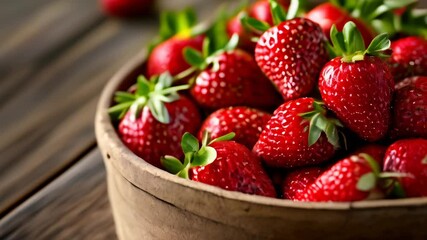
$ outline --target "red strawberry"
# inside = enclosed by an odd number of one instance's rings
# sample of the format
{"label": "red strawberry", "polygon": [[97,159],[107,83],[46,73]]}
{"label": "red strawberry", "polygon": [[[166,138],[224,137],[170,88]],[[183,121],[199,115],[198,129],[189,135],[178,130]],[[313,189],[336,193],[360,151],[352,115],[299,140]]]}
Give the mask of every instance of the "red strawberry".
{"label": "red strawberry", "polygon": [[373,197],[373,194],[376,194],[378,181],[379,168],[376,162],[367,155],[360,154],[362,155],[353,155],[339,161],[323,173],[301,193],[299,193],[295,196],[295,200],[304,201],[310,201],[323,202],[327,201],[342,202],[346,202],[364,200]]}
{"label": "red strawberry", "polygon": [[142,14],[146,13],[151,9],[154,2],[154,0],[100,0],[100,3],[104,12],[108,14],[113,16],[124,17],[141,16]]}
{"label": "red strawberry", "polygon": [[232,35],[237,34],[239,37],[239,47],[244,50],[249,52],[253,52],[254,48],[255,48],[256,42],[253,42],[251,39],[257,35],[253,33],[248,29],[247,29],[242,25],[241,20],[247,13],[245,11],[241,11],[235,16],[228,20],[226,27],[226,30],[229,37],[234,36]]}
{"label": "red strawberry", "polygon": [[[150,81],[141,76],[138,79],[136,92],[133,94],[126,92],[116,92],[116,98],[117,106],[110,108],[111,115],[117,116],[119,113],[120,122],[118,128],[119,135],[125,145],[138,156],[153,165],[160,167],[160,157],[165,154],[173,154],[177,156],[181,156],[180,145],[180,138],[184,132],[190,132],[195,133],[200,125],[200,116],[197,108],[191,101],[182,95],[178,95],[176,91],[182,89],[182,86],[174,87],[170,88],[172,81],[172,77],[166,73],[157,78],[156,77]],[[151,91],[148,89],[155,89]]]}
{"label": "red strawberry", "polygon": [[357,155],[362,153],[370,155],[378,164],[381,168],[383,166],[383,162],[386,150],[387,150],[387,147],[382,145],[376,144],[368,144],[358,149],[350,155]]}
{"label": "red strawberry", "polygon": [[404,79],[404,80],[396,84],[395,89],[395,94],[393,104],[393,115],[391,133],[392,138],[413,137],[420,137],[427,138],[427,76],[425,77],[418,76]]}
{"label": "red strawberry", "polygon": [[373,56],[365,56],[365,54],[375,55],[379,55],[381,51],[388,49],[390,42],[385,34],[378,35],[365,51],[363,40],[354,23],[350,22],[344,26],[343,33],[339,32],[334,27],[331,32],[331,38],[335,48],[339,50],[339,54],[344,56],[335,58],[326,64],[322,70],[319,80],[319,88],[322,98],[329,109],[333,111],[344,124],[346,126],[364,140],[373,141],[381,139],[387,132],[390,125],[390,121],[391,113],[390,109],[393,89],[393,80],[388,67],[379,57]]}
{"label": "red strawberry", "polygon": [[[240,39],[239,46],[245,50],[252,53],[257,43],[250,40],[255,37],[259,37],[259,34],[253,32],[245,26],[243,25],[241,20],[246,16],[248,16],[273,26],[273,19],[271,11],[270,4],[268,0],[262,0],[252,3],[247,10],[243,10],[234,17],[229,20],[227,24],[227,32],[230,38],[234,34],[238,34]],[[287,9],[289,5],[289,1],[285,0],[283,1],[279,1],[278,4],[284,8]]]}
{"label": "red strawberry", "polygon": [[202,36],[190,37],[177,35],[163,42],[155,47],[151,53],[147,61],[147,75],[152,76],[160,74],[168,70],[174,76],[190,68],[190,64],[185,61],[183,54],[183,49],[186,47],[191,47],[198,50],[201,50],[204,37]]}
{"label": "red strawberry", "polygon": [[258,108],[268,108],[276,106],[280,103],[280,99],[274,87],[269,80],[265,77],[257,66],[252,56],[246,52],[238,49],[234,49],[239,39],[234,35],[229,44],[222,50],[217,51],[210,56],[203,57],[200,53],[190,48],[186,48],[185,53],[186,59],[194,66],[200,69],[200,73],[197,75],[194,83],[190,90],[191,94],[198,104],[204,108],[212,110],[230,106],[234,106],[241,105]]}
{"label": "red strawberry", "polygon": [[253,149],[253,151],[265,161],[268,166],[289,168],[300,166],[306,166],[321,163],[331,158],[335,152],[335,148],[338,144],[338,134],[335,125],[341,125],[337,120],[325,118],[326,111],[320,103],[316,102],[311,98],[301,98],[286,102],[277,109],[265,127]]}
{"label": "red strawberry", "polygon": [[200,128],[198,136],[201,141],[204,131],[208,131],[211,135],[211,138],[216,138],[233,131],[236,134],[235,141],[244,145],[248,148],[251,149],[258,139],[259,135],[271,116],[270,114],[259,110],[246,107],[231,107],[220,109],[209,115]]}
{"label": "red strawberry", "polygon": [[384,170],[386,171],[399,172],[409,175],[398,179],[407,197],[412,197],[427,196],[427,140],[419,138],[417,139],[406,139],[397,141],[391,145],[387,150],[384,165]]}
{"label": "red strawberry", "polygon": [[185,60],[183,54],[183,49],[186,47],[191,47],[198,50],[201,50],[203,44],[204,36],[200,35],[195,35],[193,29],[196,23],[196,17],[194,11],[189,9],[177,12],[163,12],[160,18],[160,35],[158,41],[153,47],[147,60],[147,73],[148,77],[161,74],[167,71],[174,76],[190,68],[190,65]]}
{"label": "red strawberry", "polygon": [[255,50],[255,58],[257,63],[267,77],[276,85],[285,101],[308,95],[314,88],[318,75],[322,67],[328,60],[328,55],[325,46],[325,37],[318,25],[310,20],[302,18],[296,18],[291,20],[285,21],[276,26],[269,29],[260,37]]}
{"label": "red strawberry", "polygon": [[391,70],[395,80],[399,81],[406,77],[411,76],[422,75],[427,76],[427,40],[420,37],[411,36],[397,40],[392,42],[391,46],[392,52],[390,60]]}
{"label": "red strawberry", "polygon": [[301,195],[310,184],[312,184],[323,171],[320,167],[311,167],[309,168],[304,168],[296,170],[288,174],[283,181],[282,186],[283,198],[287,199],[294,200],[296,196]]}
{"label": "red strawberry", "polygon": [[201,182],[228,190],[271,197],[276,197],[276,193],[271,181],[263,168],[259,159],[248,149],[244,146],[233,141],[223,141],[231,139],[234,134],[228,135],[209,141],[206,133],[203,139],[201,148],[197,139],[190,134],[185,134],[182,139],[182,145],[185,155],[184,163],[173,157],[167,155],[161,160],[167,170],[184,178],[190,178],[194,181]]}
{"label": "red strawberry", "polygon": [[[275,24],[274,23],[271,9],[270,2],[267,0],[261,0],[252,4],[249,9],[249,16],[256,19],[267,23],[271,26]],[[289,1],[285,0],[281,0],[283,1],[277,1],[277,2],[283,9],[287,10],[289,6]]]}
{"label": "red strawberry", "polygon": [[338,6],[328,2],[329,3],[324,3],[317,6],[308,12],[305,17],[319,24],[322,29],[324,34],[330,39],[329,35],[332,27],[334,24],[338,30],[341,31],[346,23],[350,21],[354,22],[361,33],[364,41],[367,46],[375,36],[374,31],[366,24],[360,19],[352,17],[349,12],[342,8],[338,7]]}

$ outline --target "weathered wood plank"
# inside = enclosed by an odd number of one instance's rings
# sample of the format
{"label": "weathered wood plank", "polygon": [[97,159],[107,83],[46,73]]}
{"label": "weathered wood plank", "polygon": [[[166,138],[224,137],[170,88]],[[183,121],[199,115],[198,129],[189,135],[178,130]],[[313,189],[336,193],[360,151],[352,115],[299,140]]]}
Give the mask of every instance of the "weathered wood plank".
{"label": "weathered wood plank", "polygon": [[149,41],[156,32],[156,25],[149,21],[134,23],[126,23],[112,20],[103,23],[65,51],[49,65],[32,75],[28,82],[30,86],[19,90],[0,109],[0,155],[2,159],[0,163],[0,193],[0,214],[17,202],[42,185],[52,176],[66,167],[86,149],[94,144],[93,121],[97,97],[105,84],[114,72]]}
{"label": "weathered wood plank", "polygon": [[30,82],[34,73],[39,69],[48,65],[58,55],[62,53],[62,49],[64,49],[75,43],[78,39],[93,28],[101,23],[105,17],[101,13],[96,1],[76,0],[72,1],[66,0],[51,1],[45,0],[30,1],[26,0],[19,0],[17,1],[6,1],[5,5],[1,5],[0,16],[0,62],[0,107],[7,102],[5,100],[14,95],[15,89],[23,89],[31,86]]}
{"label": "weathered wood plank", "polygon": [[116,239],[115,231],[107,194],[104,165],[103,165],[100,152],[96,149],[91,152],[68,171],[45,188],[33,196],[7,216],[0,221],[0,239],[35,239]]}

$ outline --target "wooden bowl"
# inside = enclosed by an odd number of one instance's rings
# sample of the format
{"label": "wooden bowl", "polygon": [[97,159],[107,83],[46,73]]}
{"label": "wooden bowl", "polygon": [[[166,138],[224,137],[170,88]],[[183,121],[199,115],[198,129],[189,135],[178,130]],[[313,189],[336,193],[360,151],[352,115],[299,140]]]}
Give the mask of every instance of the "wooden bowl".
{"label": "wooden bowl", "polygon": [[112,78],[103,91],[97,110],[96,121],[96,137],[106,165],[109,196],[116,225],[117,233],[120,239],[153,239],[186,240],[231,239],[235,240],[250,239],[408,239],[427,239],[427,198],[418,198],[395,200],[380,200],[349,203],[308,203],[263,197],[228,191],[215,187],[177,177],[151,165],[135,155],[121,142],[110,120],[107,109],[111,104],[114,92],[118,89],[124,89],[132,83],[140,72],[145,61],[145,52],[141,52]]}

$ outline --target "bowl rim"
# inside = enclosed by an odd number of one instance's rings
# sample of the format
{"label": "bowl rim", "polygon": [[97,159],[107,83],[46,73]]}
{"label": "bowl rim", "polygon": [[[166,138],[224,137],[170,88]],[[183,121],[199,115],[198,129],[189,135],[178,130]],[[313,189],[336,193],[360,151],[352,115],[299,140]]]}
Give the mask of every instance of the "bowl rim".
{"label": "bowl rim", "polygon": [[[306,209],[329,210],[361,210],[372,209],[395,208],[403,208],[421,206],[427,206],[427,197],[396,199],[385,199],[350,202],[295,202],[290,200],[253,195],[243,193],[235,191],[229,191],[213,186],[181,178],[169,173],[150,164],[134,154],[122,143],[116,132],[108,114],[107,109],[110,105],[115,91],[129,74],[146,61],[147,50],[143,49],[114,74],[102,91],[101,96],[98,102],[95,121],[97,144],[104,140],[111,147],[113,146],[120,149],[120,156],[131,165],[152,176],[163,180],[207,194],[256,205],[284,208]],[[117,166],[118,162],[113,160],[114,156],[108,159],[103,155],[104,161],[110,161],[125,179],[138,188],[144,191],[143,189],[132,181],[132,177],[127,176],[123,169]],[[112,152],[111,155],[116,155]]]}

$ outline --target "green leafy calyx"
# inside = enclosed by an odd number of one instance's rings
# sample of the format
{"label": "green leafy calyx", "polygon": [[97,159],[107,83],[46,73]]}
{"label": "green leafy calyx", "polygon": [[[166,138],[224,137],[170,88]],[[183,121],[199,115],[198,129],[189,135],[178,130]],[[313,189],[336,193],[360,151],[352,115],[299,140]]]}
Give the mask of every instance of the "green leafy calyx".
{"label": "green leafy calyx", "polygon": [[181,144],[184,154],[184,162],[182,162],[178,159],[172,156],[167,155],[161,158],[161,162],[165,169],[169,172],[183,178],[189,179],[189,170],[193,167],[199,167],[208,165],[215,161],[217,154],[216,150],[209,145],[214,142],[231,140],[235,135],[234,133],[230,133],[222,136],[218,138],[211,140],[209,134],[206,130],[203,135],[201,147],[198,140],[198,139],[191,134],[187,132],[182,136]]}
{"label": "green leafy calyx", "polygon": [[357,183],[356,188],[361,191],[370,191],[376,188],[378,181],[380,172],[380,168],[378,163],[373,157],[368,154],[364,153],[360,153],[358,157],[363,159],[367,162],[370,167],[372,171],[367,173],[366,173],[360,177]]}
{"label": "green leafy calyx", "polygon": [[377,56],[382,57],[387,56],[383,52],[389,49],[391,44],[387,33],[383,33],[377,36],[371,41],[370,45],[366,48],[361,34],[354,23],[350,21],[345,24],[342,33],[338,31],[335,25],[332,26],[330,34],[331,40],[333,45],[332,50],[336,56],[342,56],[342,62],[353,62],[363,60],[366,54],[373,56]]}
{"label": "green leafy calyx", "polygon": [[234,34],[226,44],[222,48],[215,51],[213,53],[209,50],[210,46],[210,38],[205,38],[202,52],[199,51],[193,48],[189,47],[184,48],[184,57],[187,62],[193,67],[188,71],[203,70],[205,69],[212,64],[214,72],[215,71],[219,70],[219,64],[217,56],[225,52],[228,52],[233,50],[237,47],[239,40],[238,34]]}
{"label": "green leafy calyx", "polygon": [[[286,11],[281,4],[280,4],[275,0],[269,0],[270,8],[273,20],[274,25],[278,25],[283,22],[294,18],[300,15],[304,12],[305,4],[305,0],[291,0],[290,3],[289,8],[287,12]],[[244,15],[241,19],[242,25],[254,32],[260,35],[271,27],[269,23],[247,16],[249,15]]]}
{"label": "green leafy calyx", "polygon": [[165,103],[170,103],[179,99],[178,91],[188,89],[189,85],[172,86],[173,78],[167,71],[159,76],[155,76],[149,81],[142,75],[137,78],[136,89],[134,93],[119,91],[115,93],[115,97],[114,99],[117,104],[108,110],[111,117],[115,120],[122,119],[129,110],[132,113],[131,118],[135,120],[146,105],[155,119],[162,123],[167,124],[171,121]]}
{"label": "green leafy calyx", "polygon": [[322,132],[325,133],[329,143],[331,143],[335,148],[339,148],[339,132],[337,127],[343,127],[339,120],[334,118],[330,118],[326,117],[326,110],[323,106],[323,102],[313,101],[313,111],[307,112],[299,115],[309,122],[309,126],[307,130],[309,131],[308,142],[309,146],[315,144],[321,136]]}
{"label": "green leafy calyx", "polygon": [[370,155],[365,153],[361,153],[357,156],[367,161],[366,162],[370,167],[372,171],[362,175],[357,184],[357,189],[364,191],[368,191],[372,190],[377,186],[384,190],[389,195],[393,197],[401,197],[405,195],[403,189],[400,184],[398,180],[400,178],[408,177],[412,177],[412,175],[406,173],[396,172],[382,172],[378,162]]}
{"label": "green leafy calyx", "polygon": [[165,11],[161,13],[160,18],[160,28],[159,32],[160,36],[160,40],[163,41],[172,37],[172,36],[179,35],[185,37],[189,37],[193,35],[192,28],[196,25],[197,21],[196,13],[192,8],[187,8],[181,11]]}

